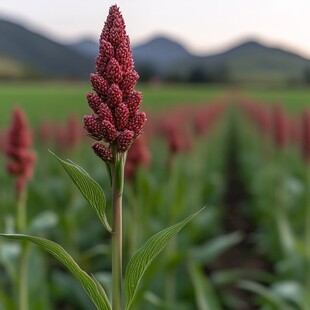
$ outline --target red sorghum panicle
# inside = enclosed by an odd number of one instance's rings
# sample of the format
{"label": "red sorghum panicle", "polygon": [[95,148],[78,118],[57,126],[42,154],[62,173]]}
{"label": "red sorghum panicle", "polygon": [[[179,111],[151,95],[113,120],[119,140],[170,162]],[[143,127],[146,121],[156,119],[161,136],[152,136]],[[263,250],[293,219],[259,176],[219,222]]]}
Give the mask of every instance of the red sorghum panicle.
{"label": "red sorghum panicle", "polygon": [[104,144],[97,142],[93,144],[92,147],[96,155],[100,157],[103,161],[108,162],[110,162],[112,159],[112,154],[111,150],[104,145]]}
{"label": "red sorghum panicle", "polygon": [[136,137],[140,135],[144,125],[146,121],[146,114],[143,112],[139,112],[141,113],[135,113],[131,118],[128,123],[127,128],[135,133],[135,137]]}
{"label": "red sorghum panicle", "polygon": [[122,103],[118,105],[118,106],[115,110],[115,122],[117,130],[121,130],[125,128],[128,122],[129,114],[129,112],[127,106],[123,103]]}
{"label": "red sorghum panicle", "polygon": [[28,182],[32,176],[34,164],[36,159],[36,155],[33,151],[29,150],[32,145],[32,135],[27,122],[26,118],[24,114],[20,108],[15,108],[13,112],[12,117],[11,126],[7,134],[6,139],[5,152],[9,159],[7,166],[7,171],[12,175],[16,176],[16,192],[18,196],[23,192]]}
{"label": "red sorghum panicle", "polygon": [[131,131],[126,129],[125,131],[124,131],[118,136],[116,141],[117,151],[121,152],[125,152],[129,147],[134,137],[134,132]]}
{"label": "red sorghum panicle", "polygon": [[132,146],[129,150],[127,155],[127,159],[125,169],[125,174],[126,178],[130,179],[134,178],[135,175],[137,170],[140,166],[145,167],[147,167],[150,163],[151,159],[151,155],[148,148],[146,143],[146,139],[143,137],[134,142]]}
{"label": "red sorghum panicle", "polygon": [[80,142],[82,138],[82,128],[80,119],[75,114],[71,114],[68,119],[66,125],[66,135],[67,139],[66,146],[67,144],[67,149],[71,149],[71,150],[76,147]]}
{"label": "red sorghum panicle", "polygon": [[84,116],[84,126],[90,136],[96,140],[101,140],[103,137],[103,125],[96,116],[91,115],[88,115]]}
{"label": "red sorghum panicle", "polygon": [[310,164],[310,110],[304,112],[303,119],[302,137],[303,149],[303,155],[306,161]]}
{"label": "red sorghum panicle", "polygon": [[110,108],[116,108],[122,101],[123,97],[122,92],[117,84],[112,84],[107,93],[107,103]]}
{"label": "red sorghum panicle", "polygon": [[100,97],[92,93],[88,93],[87,96],[87,100],[90,107],[94,112],[98,114],[100,108],[103,102],[102,101]]}
{"label": "red sorghum panicle", "polygon": [[113,123],[113,117],[112,113],[110,109],[107,105],[103,104],[101,104],[97,112],[98,118],[102,123],[105,119],[106,120],[110,122]]}
{"label": "red sorghum panicle", "polygon": [[274,140],[276,144],[279,148],[281,148],[285,147],[288,142],[289,138],[289,127],[287,117],[283,108],[281,105],[275,105],[273,108],[273,128]]}
{"label": "red sorghum panicle", "polygon": [[135,114],[139,109],[141,101],[142,101],[142,93],[140,92],[134,91],[127,97],[126,104],[131,115]]}
{"label": "red sorghum panicle", "polygon": [[106,94],[109,88],[109,85],[107,81],[101,76],[97,74],[91,74],[90,76],[90,80],[94,91],[98,94],[99,97],[105,97]]}
{"label": "red sorghum panicle", "polygon": [[103,138],[109,143],[113,143],[117,136],[117,132],[116,129],[112,123],[107,120],[104,120],[102,123],[102,128]]}
{"label": "red sorghum panicle", "polygon": [[144,125],[147,119],[145,112],[139,112],[140,104],[142,100],[142,96],[140,92],[133,91],[139,77],[138,73],[134,69],[134,64],[131,51],[129,38],[126,34],[124,21],[119,9],[116,5],[112,5],[110,10],[99,40],[99,54],[96,59],[96,73],[90,75],[90,79],[93,89],[96,94],[92,93],[87,94],[88,103],[94,114],[85,116],[84,119],[84,126],[90,136],[97,140],[102,140],[102,143],[95,143],[93,147],[96,154],[105,161],[112,161],[106,154],[113,154],[112,149],[114,149],[118,152],[126,152],[132,143],[141,133]]}
{"label": "red sorghum panicle", "polygon": [[130,95],[130,94],[133,90],[136,85],[137,81],[139,77],[138,73],[137,72],[133,70],[127,75],[126,76],[122,82],[120,86],[122,90],[124,95],[126,96]]}

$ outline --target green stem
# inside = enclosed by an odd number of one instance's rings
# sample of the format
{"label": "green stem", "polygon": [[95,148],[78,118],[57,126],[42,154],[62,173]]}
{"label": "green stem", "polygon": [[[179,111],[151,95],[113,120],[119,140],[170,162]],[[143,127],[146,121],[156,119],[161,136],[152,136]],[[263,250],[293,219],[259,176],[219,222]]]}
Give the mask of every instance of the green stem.
{"label": "green stem", "polygon": [[120,153],[116,153],[114,165],[112,173],[112,198],[113,212],[112,253],[112,310],[122,310],[122,199],[124,180],[124,172],[125,154]]}
{"label": "green stem", "polygon": [[[22,245],[19,266],[19,270],[20,274],[19,279],[19,310],[28,310],[28,280],[27,282],[28,274],[28,246],[27,242],[23,242]],[[20,195],[18,199],[17,208],[17,229],[18,233],[25,233],[27,228],[27,218],[26,201],[27,195],[25,190]]]}
{"label": "green stem", "polygon": [[23,233],[26,231],[27,227],[27,212],[26,207],[27,193],[25,190],[18,195],[17,208],[17,230],[19,233]]}
{"label": "green stem", "polygon": [[28,252],[29,247],[27,243],[28,242],[23,242],[22,247],[22,251],[20,259],[20,267],[19,288],[19,310],[28,310],[28,280],[27,282],[28,274]]}

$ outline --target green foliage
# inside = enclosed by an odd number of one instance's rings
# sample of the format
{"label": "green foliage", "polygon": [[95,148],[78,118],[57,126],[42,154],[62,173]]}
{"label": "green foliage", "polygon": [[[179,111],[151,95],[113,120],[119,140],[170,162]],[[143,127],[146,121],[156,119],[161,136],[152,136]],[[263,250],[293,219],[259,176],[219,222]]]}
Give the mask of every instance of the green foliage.
{"label": "green foliage", "polygon": [[222,308],[214,290],[208,278],[204,273],[201,267],[197,264],[191,262],[188,267],[191,279],[194,287],[197,305],[199,310],[221,310]]}
{"label": "green foliage", "polygon": [[112,230],[107,220],[105,211],[106,205],[106,199],[103,191],[99,184],[89,176],[89,174],[83,169],[71,161],[67,162],[61,159],[53,153],[51,152],[52,155],[55,156],[82,194],[92,208],[95,212],[107,230],[111,232]]}
{"label": "green foliage", "polygon": [[61,262],[72,274],[80,283],[86,292],[92,300],[96,306],[98,310],[111,310],[111,307],[107,297],[103,289],[100,285],[96,280],[91,278],[86,272],[81,269],[73,259],[61,246],[54,242],[43,238],[35,237],[27,235],[13,234],[0,234],[2,237],[24,241],[30,241],[38,245],[42,248],[48,252]]}
{"label": "green foliage", "polygon": [[228,249],[237,244],[243,239],[242,233],[238,232],[233,233],[222,236],[216,237],[209,241],[203,244],[198,247],[194,247],[191,251],[191,256],[194,261],[206,264],[214,260]]}
{"label": "green foliage", "polygon": [[243,289],[254,293],[263,298],[269,305],[273,307],[272,309],[291,310],[295,309],[292,307],[287,303],[279,296],[269,289],[258,283],[251,281],[244,280],[239,282],[239,287]]}
{"label": "green foliage", "polygon": [[204,208],[180,222],[163,230],[152,237],[137,251],[134,254],[130,260],[127,266],[125,280],[125,288],[127,300],[126,301],[126,310],[130,309],[132,305],[139,283],[141,280],[143,275],[155,259],[161,252],[173,236],[174,236],[195,216],[204,209]]}
{"label": "green foliage", "polygon": [[[0,88],[1,111],[0,120],[0,128],[8,124],[12,108],[17,104],[23,108],[33,126],[37,125],[45,119],[59,121],[64,121],[73,112],[77,115],[84,115],[90,112],[86,102],[85,95],[89,90],[89,83],[56,83],[58,82],[50,83],[30,83],[1,83]],[[157,111],[161,108],[165,108],[183,103],[189,102],[197,104],[206,102],[214,99],[224,93],[225,89],[221,87],[211,87],[204,85],[162,85],[158,88],[154,88],[143,84],[138,85],[139,90],[143,92],[143,105],[148,110]]]}

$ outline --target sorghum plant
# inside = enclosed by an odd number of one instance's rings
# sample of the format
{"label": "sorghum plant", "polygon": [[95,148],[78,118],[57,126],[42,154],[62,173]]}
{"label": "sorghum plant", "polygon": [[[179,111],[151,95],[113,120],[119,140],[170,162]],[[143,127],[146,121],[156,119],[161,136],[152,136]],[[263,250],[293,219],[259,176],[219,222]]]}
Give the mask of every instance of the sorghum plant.
{"label": "sorghum plant", "polygon": [[128,180],[132,180],[135,176],[139,167],[147,167],[150,163],[151,159],[151,155],[146,143],[146,140],[142,137],[136,141],[128,151],[127,160],[125,167],[125,176]]}
{"label": "sorghum plant", "polygon": [[[9,174],[14,175],[16,179],[15,187],[17,199],[19,200],[24,198],[26,187],[29,180],[31,179],[36,156],[34,152],[29,149],[32,145],[32,135],[30,130],[25,116],[21,109],[15,108],[12,116],[11,127],[8,132],[6,137],[5,152],[9,159],[6,167]],[[24,226],[19,224],[19,229],[23,230],[21,226]]]}
{"label": "sorghum plant", "polygon": [[[13,239],[28,240],[37,244],[53,255],[66,266],[81,284],[98,309],[103,310],[123,310],[122,294],[123,284],[122,261],[122,198],[124,183],[124,168],[127,152],[134,140],[138,138],[142,131],[146,118],[146,113],[138,111],[142,98],[141,93],[134,90],[139,75],[134,70],[129,38],[126,34],[124,20],[118,7],[113,5],[110,10],[99,41],[99,54],[96,60],[96,73],[89,76],[95,93],[89,93],[87,97],[88,103],[94,113],[84,117],[84,125],[89,135],[96,140],[92,147],[95,153],[106,163],[111,181],[113,217],[111,226],[105,212],[106,206],[106,200],[102,188],[89,175],[85,170],[70,161],[63,161],[55,155],[65,170],[69,175],[90,205],[96,213],[103,225],[111,235],[112,241],[112,306],[104,290],[96,279],[90,276],[78,266],[71,256],[59,245],[46,239],[25,235],[15,235],[1,234],[1,236]],[[126,310],[132,308],[140,280],[147,269],[172,237],[178,232],[191,220],[193,214],[181,222],[165,229],[152,237],[138,250],[132,256],[127,266],[125,277]]]}
{"label": "sorghum plant", "polygon": [[[32,176],[34,164],[36,159],[36,154],[29,149],[32,145],[32,134],[30,130],[25,116],[23,112],[20,108],[15,108],[12,115],[11,126],[6,137],[5,152],[9,159],[6,167],[9,174],[13,175],[16,179],[15,184],[15,188],[17,204],[17,213],[16,217],[17,225],[16,229],[18,233],[25,233],[27,229],[26,190],[27,184]],[[19,310],[28,310],[27,278],[28,250],[27,244],[23,243],[20,259],[20,266],[19,270],[20,274],[19,281]]]}

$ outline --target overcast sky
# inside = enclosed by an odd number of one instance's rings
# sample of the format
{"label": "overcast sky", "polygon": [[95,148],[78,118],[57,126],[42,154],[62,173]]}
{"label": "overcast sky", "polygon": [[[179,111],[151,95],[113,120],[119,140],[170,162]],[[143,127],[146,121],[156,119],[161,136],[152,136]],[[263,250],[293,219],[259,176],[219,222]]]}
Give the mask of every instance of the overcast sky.
{"label": "overcast sky", "polygon": [[0,0],[0,15],[6,18],[21,20],[25,26],[38,32],[44,32],[54,39],[60,41],[73,40],[85,36],[90,36],[96,39],[100,33],[110,5],[117,3],[121,8],[127,27],[127,31],[133,44],[138,43],[157,34],[165,34],[180,41],[193,53],[200,54],[218,51],[235,43],[247,38],[257,38],[270,45],[283,46],[310,58],[310,0],[151,0],[120,0],[116,1],[104,0],[47,0],[43,1],[35,0]]}

